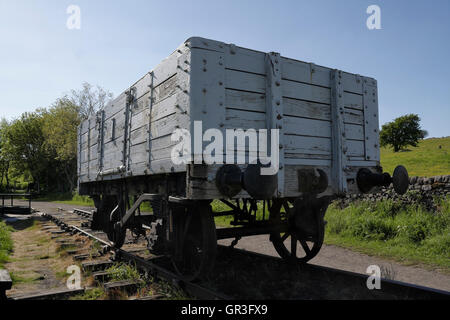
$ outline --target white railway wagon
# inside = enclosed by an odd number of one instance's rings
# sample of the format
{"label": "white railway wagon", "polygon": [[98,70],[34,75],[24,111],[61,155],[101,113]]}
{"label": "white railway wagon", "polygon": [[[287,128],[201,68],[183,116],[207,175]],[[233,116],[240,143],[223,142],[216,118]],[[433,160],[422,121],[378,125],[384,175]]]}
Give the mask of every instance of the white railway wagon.
{"label": "white railway wagon", "polygon": [[[268,233],[277,250],[283,257],[309,260],[319,251],[323,238],[323,214],[331,198],[348,193],[368,192],[374,186],[389,184],[393,179],[381,171],[380,163],[377,83],[375,79],[284,57],[274,52],[265,53],[203,38],[192,37],[180,46],[168,57],[95,115],[84,121],[79,128],[78,172],[80,193],[92,196],[96,202],[99,228],[107,229],[118,246],[127,228],[139,228],[143,221],[150,225],[150,234],[144,232],[155,249],[160,243],[170,253],[180,273],[196,276],[204,273],[216,250],[204,244],[201,266],[188,271],[182,249],[186,240],[178,240],[175,228],[165,235],[155,229],[165,230],[167,222],[175,219],[179,225],[186,225],[188,219],[174,216],[193,216],[196,224],[214,230],[204,233],[199,243],[214,242],[219,238]],[[279,138],[276,175],[260,176],[261,164],[206,163],[203,152],[211,141],[204,141],[196,149],[194,133],[201,121],[200,137],[209,129],[217,129],[225,138],[229,129],[256,130],[277,129]],[[234,222],[242,227],[215,230],[213,215],[209,200],[221,199],[233,210],[226,212],[235,216]],[[178,128],[190,131],[192,141],[190,155],[197,162],[181,163],[173,162],[173,149],[180,142],[171,136]],[[222,149],[217,152],[251,155],[247,145],[229,147],[224,140]],[[396,190],[404,193],[406,170],[400,166],[394,176]],[[151,217],[137,218],[141,201],[150,201],[154,209]],[[260,210],[268,210],[271,218],[257,222]],[[297,242],[305,250],[305,257],[297,257]],[[313,242],[312,249],[305,249],[305,241]],[[290,240],[290,250],[283,244]],[[128,195],[134,196],[134,206]]]}

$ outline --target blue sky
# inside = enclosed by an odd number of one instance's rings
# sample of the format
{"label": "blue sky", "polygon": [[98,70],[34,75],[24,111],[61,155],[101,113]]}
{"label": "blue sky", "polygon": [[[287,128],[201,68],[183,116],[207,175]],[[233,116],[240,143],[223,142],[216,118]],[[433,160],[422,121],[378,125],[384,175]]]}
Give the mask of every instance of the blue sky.
{"label": "blue sky", "polygon": [[[157,64],[186,39],[196,35],[262,51],[277,51],[284,56],[373,77],[378,80],[379,92],[380,125],[406,113],[418,113],[422,119],[422,127],[428,131],[431,137],[450,136],[450,1],[400,1],[353,0],[339,1],[248,1],[244,0],[210,1],[88,1],[76,0],[64,1],[0,0],[0,91],[1,95],[0,116],[10,119],[17,117],[23,112],[49,106],[54,100],[72,89],[80,88],[83,81],[100,85],[117,95]],[[369,30],[366,26],[366,7],[376,3],[381,9],[381,30]],[[71,3],[81,8],[81,30],[66,29],[67,8]]]}

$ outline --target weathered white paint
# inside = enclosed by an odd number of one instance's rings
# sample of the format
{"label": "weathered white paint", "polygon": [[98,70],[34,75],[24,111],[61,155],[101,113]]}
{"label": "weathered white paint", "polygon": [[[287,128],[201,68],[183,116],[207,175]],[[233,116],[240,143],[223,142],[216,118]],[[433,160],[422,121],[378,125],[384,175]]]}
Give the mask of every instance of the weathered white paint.
{"label": "weathered white paint", "polygon": [[[306,167],[318,167],[330,174],[330,187],[327,192],[354,192],[356,187],[353,180],[359,167],[375,168],[379,165],[377,84],[374,79],[284,57],[278,54],[260,52],[217,41],[200,38],[190,38],[154,69],[146,74],[129,88],[134,88],[135,102],[126,109],[126,94],[122,93],[104,108],[102,120],[96,121],[93,116],[80,125],[78,137],[79,155],[78,168],[80,182],[114,179],[132,175],[146,175],[175,172],[187,172],[188,198],[220,198],[214,183],[216,165],[206,168],[207,180],[189,176],[186,165],[174,165],[170,159],[170,151],[175,144],[169,137],[176,128],[193,129],[194,120],[202,120],[203,132],[210,128],[217,128],[225,134],[225,129],[259,129],[279,127],[281,146],[278,196],[298,196],[298,184],[296,170]],[[97,172],[116,168],[125,165],[126,171],[119,174],[99,177]],[[113,121],[116,127],[112,135]],[[246,195],[244,190],[239,196]]]}

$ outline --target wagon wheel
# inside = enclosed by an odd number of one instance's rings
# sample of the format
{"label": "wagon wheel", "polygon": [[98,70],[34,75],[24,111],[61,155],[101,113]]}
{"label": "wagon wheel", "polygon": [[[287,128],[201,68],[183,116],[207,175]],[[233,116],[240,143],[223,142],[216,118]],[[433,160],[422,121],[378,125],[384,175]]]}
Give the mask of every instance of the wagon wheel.
{"label": "wagon wheel", "polygon": [[93,212],[91,224],[90,228],[93,230],[102,230],[103,222],[102,224],[103,203],[104,201],[97,195],[93,196],[92,197],[96,210]]}
{"label": "wagon wheel", "polygon": [[286,200],[275,200],[270,209],[270,220],[275,224],[288,223],[288,230],[282,233],[274,232],[270,234],[270,238],[277,252],[283,259],[303,263],[307,262],[317,255],[321,248],[324,238],[325,221],[323,219],[328,204],[313,205],[308,202],[301,202],[297,200],[295,203],[295,208],[289,205],[293,203]]}
{"label": "wagon wheel", "polygon": [[121,248],[124,243],[126,235],[126,228],[119,229],[114,225],[123,217],[125,210],[125,205],[123,201],[118,202],[115,198],[111,197],[109,204],[109,208],[113,208],[109,211],[109,216],[107,216],[107,228],[106,232],[109,240],[113,242],[116,248]]}
{"label": "wagon wheel", "polygon": [[217,251],[217,242],[215,224],[211,208],[209,203],[198,203],[190,208],[182,207],[172,209],[173,219],[173,230],[174,248],[171,258],[173,265],[176,270],[185,280],[190,281],[207,276],[213,268]]}

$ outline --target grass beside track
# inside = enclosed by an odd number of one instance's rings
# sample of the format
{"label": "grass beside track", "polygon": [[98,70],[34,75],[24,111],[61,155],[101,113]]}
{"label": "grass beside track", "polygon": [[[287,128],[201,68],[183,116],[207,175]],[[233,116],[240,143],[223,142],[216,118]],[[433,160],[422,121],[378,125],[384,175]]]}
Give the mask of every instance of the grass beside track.
{"label": "grass beside track", "polygon": [[[433,267],[439,267],[450,273],[450,198],[439,200],[438,212],[430,212],[418,205],[407,205],[403,206],[391,200],[386,200],[374,202],[362,202],[354,203],[344,209],[340,209],[334,204],[330,205],[325,215],[326,225],[325,243],[348,248],[364,253],[392,259],[407,264],[423,264]],[[230,226],[233,217],[226,216],[215,218],[216,224],[220,226]],[[220,209],[223,205],[214,201],[215,210]],[[261,208],[256,216],[262,217]]]}
{"label": "grass beside track", "polygon": [[12,228],[2,221],[0,221],[0,268],[3,268],[5,263],[9,261],[9,256],[11,253],[13,249],[13,241],[12,241],[10,233],[12,232]]}
{"label": "grass beside track", "polygon": [[92,199],[87,196],[81,196],[76,193],[78,192],[74,192],[72,193],[53,193],[44,195],[32,200],[33,201],[40,201],[67,204],[83,206],[94,206],[94,203]]}
{"label": "grass beside track", "polygon": [[439,267],[450,273],[450,198],[440,200],[438,211],[430,212],[418,205],[410,205],[402,206],[391,200],[387,200],[375,202],[365,202],[355,203],[344,209],[340,209],[335,205],[331,205],[327,212],[325,217],[327,221],[325,243],[351,248],[364,253],[386,257],[408,264],[414,264],[419,263]]}
{"label": "grass beside track", "polygon": [[[136,285],[137,292],[133,296],[137,298],[150,296],[161,295],[171,300],[183,300],[188,298],[185,294],[178,289],[175,288],[163,280],[159,279],[156,281],[150,276],[144,276],[139,272],[135,266],[125,263],[118,262],[106,270],[110,282],[127,280],[134,282]],[[127,300],[131,297],[124,291],[120,290],[114,290],[110,292],[106,292],[105,289],[100,286],[86,290],[84,293],[71,297],[70,300]]]}
{"label": "grass beside track", "polygon": [[396,152],[388,148],[381,148],[380,156],[381,158],[381,165],[384,171],[392,174],[396,166],[400,164],[404,165],[407,169],[410,176],[424,176],[428,177],[438,175],[446,175],[450,174],[450,137],[443,138],[433,138],[422,140],[419,143],[417,147],[408,147],[406,151]]}

